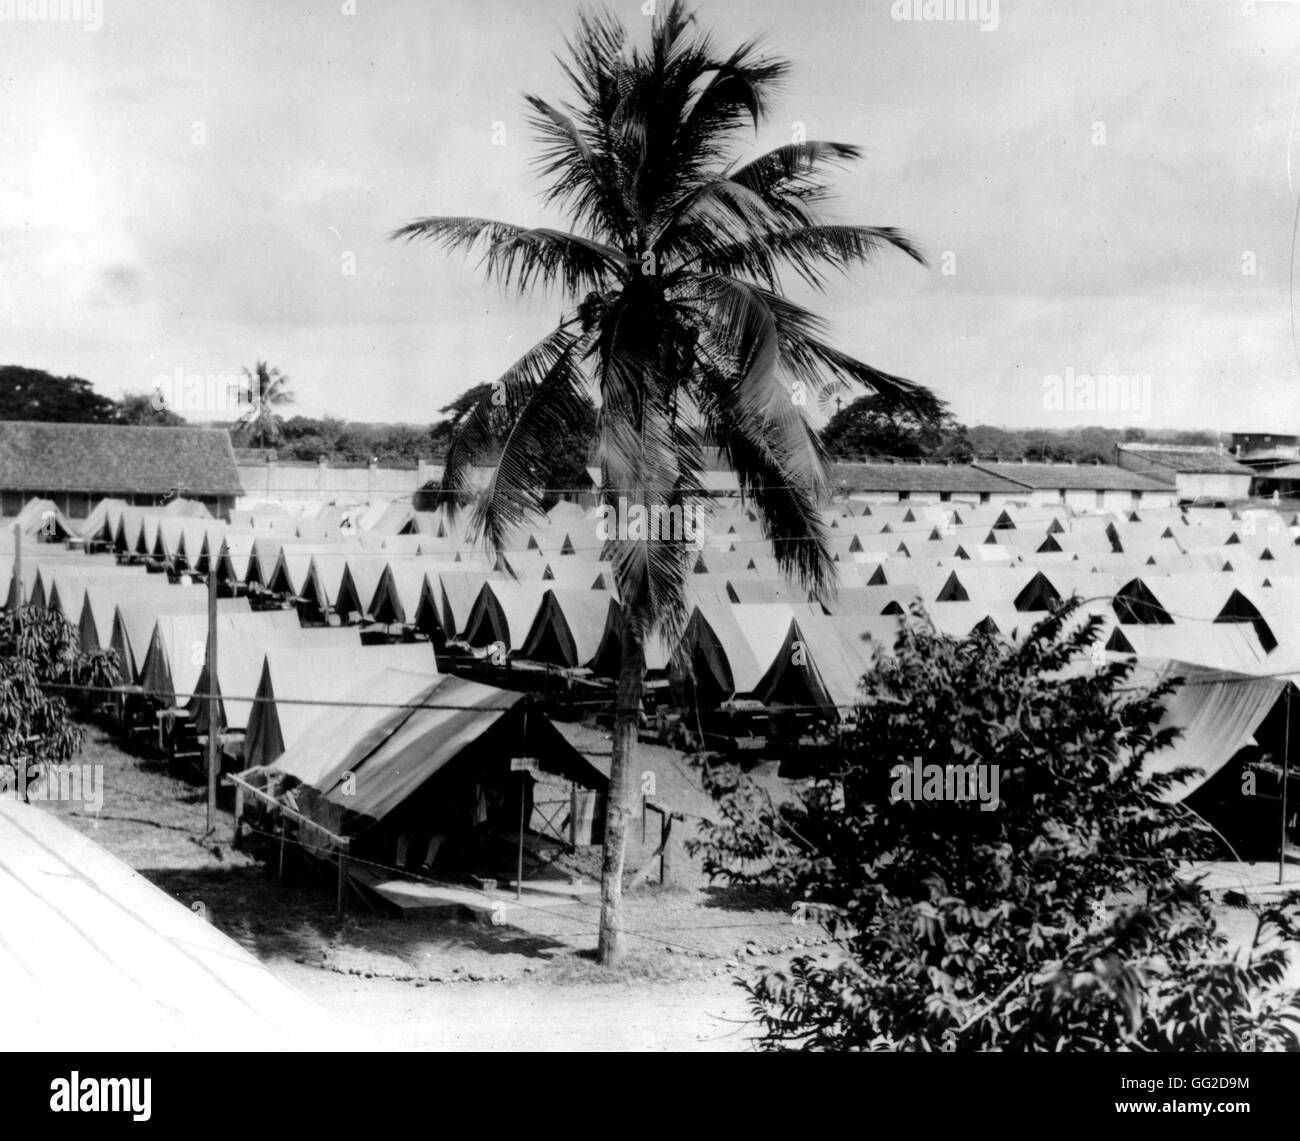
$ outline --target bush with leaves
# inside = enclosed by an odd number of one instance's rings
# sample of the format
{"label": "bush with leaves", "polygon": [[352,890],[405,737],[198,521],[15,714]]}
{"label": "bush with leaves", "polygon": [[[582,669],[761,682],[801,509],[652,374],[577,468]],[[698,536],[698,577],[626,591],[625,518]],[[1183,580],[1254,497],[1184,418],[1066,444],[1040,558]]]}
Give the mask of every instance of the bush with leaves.
{"label": "bush with leaves", "polygon": [[[831,958],[800,957],[746,985],[767,1048],[949,1050],[1235,1050],[1297,1048],[1300,1000],[1283,986],[1296,934],[1294,898],[1258,917],[1259,929],[1250,951],[1233,955],[1201,887],[1178,876],[1183,860],[1212,854],[1215,840],[1204,822],[1162,795],[1192,770],[1151,773],[1143,762],[1172,742],[1175,730],[1157,727],[1174,680],[1147,689],[1134,685],[1128,662],[1092,663],[1101,620],[1081,621],[1068,602],[1015,641],[982,633],[960,640],[938,634],[918,611],[904,624],[892,657],[882,656],[863,680],[865,695],[834,764],[781,804],[732,768],[706,778],[721,811],[697,843],[710,875],[735,883],[776,886],[817,905],[839,953]],[[978,802],[898,798],[896,765],[997,765],[999,806],[984,812]]]}
{"label": "bush with leaves", "polygon": [[83,654],[77,630],[60,614],[34,606],[8,607],[0,616],[0,790],[28,789],[54,764],[65,764],[79,751],[84,736],[81,728],[71,717],[67,686],[101,686],[111,684],[116,675],[114,650]]}

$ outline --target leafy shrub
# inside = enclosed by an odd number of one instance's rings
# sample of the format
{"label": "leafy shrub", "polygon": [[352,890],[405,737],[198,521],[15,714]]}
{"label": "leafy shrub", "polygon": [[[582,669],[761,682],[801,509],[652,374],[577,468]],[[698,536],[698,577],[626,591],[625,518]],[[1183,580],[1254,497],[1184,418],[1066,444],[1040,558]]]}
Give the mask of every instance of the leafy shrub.
{"label": "leafy shrub", "polygon": [[[1143,761],[1170,744],[1176,731],[1158,728],[1163,701],[1176,681],[1146,691],[1131,684],[1131,664],[1092,661],[1101,620],[1080,621],[1068,602],[1015,642],[982,633],[960,640],[938,634],[918,613],[904,624],[893,657],[882,657],[863,680],[865,696],[833,766],[802,787],[793,802],[777,804],[734,769],[707,778],[721,813],[699,841],[708,873],[734,883],[776,885],[819,905],[837,954],[830,959],[805,956],[746,985],[767,1048],[950,1050],[1225,1050],[1297,1048],[1300,999],[1282,988],[1293,940],[1295,899],[1262,915],[1253,947],[1234,958],[1201,886],[1177,877],[1181,861],[1214,852],[1213,834],[1201,820],[1162,795],[1192,770],[1150,774]],[[985,811],[977,801],[898,799],[900,765],[997,765],[997,810]]]}
{"label": "leafy shrub", "polygon": [[[63,616],[36,606],[9,607],[0,616],[0,790],[20,788],[37,779],[48,765],[66,763],[81,749],[83,730],[70,718],[69,692],[61,686],[104,686],[114,679],[115,652],[109,650],[90,655],[82,653],[77,630]],[[20,780],[20,768],[25,766],[26,781]]]}

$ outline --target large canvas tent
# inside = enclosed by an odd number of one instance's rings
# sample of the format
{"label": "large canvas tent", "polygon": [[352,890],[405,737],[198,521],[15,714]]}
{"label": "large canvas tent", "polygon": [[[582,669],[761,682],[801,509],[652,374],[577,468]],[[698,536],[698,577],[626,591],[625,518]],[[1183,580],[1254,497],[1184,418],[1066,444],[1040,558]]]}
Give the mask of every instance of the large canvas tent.
{"label": "large canvas tent", "polygon": [[[139,676],[139,683],[146,696],[166,707],[186,704],[197,691],[207,652],[208,628],[207,612],[159,616]],[[218,610],[218,643],[224,632],[239,629],[260,632],[268,645],[286,637],[292,637],[300,628],[297,616],[292,610],[242,611],[227,608]]]}
{"label": "large canvas tent", "polygon": [[346,844],[349,855],[391,864],[399,835],[438,839],[436,870],[454,865],[498,841],[505,851],[518,841],[519,818],[529,819],[534,776],[512,770],[512,758],[527,757],[539,772],[603,793],[608,776],[574,748],[550,722],[530,696],[448,676],[434,678],[391,669],[361,684],[350,696],[358,705],[324,710],[302,738],[271,765],[245,773],[243,780],[315,827],[314,836],[324,846]]}
{"label": "large canvas tent", "polygon": [[[344,702],[354,691],[372,689],[372,680],[394,669],[432,681],[438,673],[434,652],[429,642],[383,646],[322,648],[272,647],[267,649],[253,707],[248,718],[244,750],[245,766],[254,767],[270,764],[304,737],[332,702]],[[382,702],[390,696],[378,691],[372,700]]]}
{"label": "large canvas tent", "polygon": [[609,592],[577,589],[551,589],[546,591],[520,652],[521,657],[528,660],[569,668],[583,667],[595,657],[612,608],[617,606]]}
{"label": "large canvas tent", "polygon": [[829,616],[808,616],[792,618],[782,643],[765,673],[755,687],[754,696],[765,703],[816,707],[829,716],[847,717],[861,697],[860,682],[878,655],[891,655],[896,643],[900,619],[891,615],[857,619],[851,623]]}
{"label": "large canvas tent", "polygon": [[[229,730],[243,731],[247,725],[267,650],[273,645],[292,646],[315,649],[321,654],[341,648],[349,652],[361,652],[360,634],[356,627],[342,628],[311,628],[266,630],[231,629],[218,637],[216,692],[219,724]],[[195,685],[196,695],[185,706],[199,732],[206,732],[208,724],[209,669],[206,662]]]}
{"label": "large canvas tent", "polygon": [[1185,767],[1198,771],[1173,786],[1165,796],[1173,802],[1184,800],[1225,767],[1243,748],[1254,743],[1265,721],[1284,701],[1291,679],[1247,676],[1229,671],[1202,667],[1191,663],[1146,658],[1135,665],[1132,684],[1148,687],[1175,677],[1183,679],[1165,702],[1165,713],[1159,727],[1180,730],[1172,745],[1149,756],[1144,765],[1145,774],[1170,773]]}
{"label": "large canvas tent", "polygon": [[481,587],[465,623],[463,638],[469,645],[477,647],[499,644],[514,654],[522,649],[536,618],[547,588],[543,582],[517,582],[507,581],[486,581]]}
{"label": "large canvas tent", "polygon": [[336,1041],[337,1030],[320,1009],[276,978],[271,971],[202,916],[197,915],[54,814],[11,800],[0,798],[0,913],[6,918],[0,948],[0,973],[7,981],[0,1045],[11,1050],[187,1050],[314,1049]]}

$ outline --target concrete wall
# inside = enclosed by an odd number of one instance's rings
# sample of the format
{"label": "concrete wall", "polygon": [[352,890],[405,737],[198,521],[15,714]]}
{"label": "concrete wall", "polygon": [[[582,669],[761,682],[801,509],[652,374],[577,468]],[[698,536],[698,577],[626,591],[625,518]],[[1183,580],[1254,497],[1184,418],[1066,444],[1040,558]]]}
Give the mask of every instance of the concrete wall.
{"label": "concrete wall", "polygon": [[[1065,491],[1065,504],[1078,511],[1093,512],[1128,511],[1144,505],[1148,507],[1157,505],[1153,502],[1147,502],[1147,493],[1138,493],[1125,489],[1121,490],[1109,489],[1098,492],[1094,489],[1073,489]],[[1160,505],[1168,505],[1173,499],[1172,489],[1168,494],[1161,497],[1163,501]]]}
{"label": "concrete wall", "polygon": [[[1131,490],[1108,490],[1103,492],[1100,502],[1096,490],[1067,490],[1063,493],[1061,489],[1037,489],[1009,494],[1005,493],[989,494],[986,499],[977,494],[962,492],[953,494],[951,502],[958,505],[982,502],[991,506],[1003,507],[1010,505],[1026,504],[1036,507],[1055,507],[1065,503],[1074,510],[1084,512],[1107,511],[1125,511],[1144,508],[1153,509],[1172,506],[1176,501],[1176,492],[1171,488],[1168,492],[1144,491],[1136,501]],[[893,504],[901,501],[897,492],[854,492],[849,498],[856,502]],[[925,504],[939,502],[939,494],[935,492],[913,492],[904,502]]]}
{"label": "concrete wall", "polygon": [[1144,491],[1140,493],[1140,500],[1137,505],[1138,509],[1158,510],[1176,506],[1178,498],[1176,490],[1171,488],[1167,491]]}
{"label": "concrete wall", "polygon": [[[1122,448],[1117,448],[1117,460],[1120,467],[1150,475],[1162,481],[1168,478],[1174,478],[1177,497],[1180,501],[1201,500],[1233,500],[1249,497],[1253,477],[1249,474],[1223,474],[1175,472],[1151,459],[1128,452]],[[1152,493],[1146,493],[1143,503],[1149,506],[1148,497]]]}
{"label": "concrete wall", "polygon": [[[898,493],[883,493],[868,499],[869,493],[855,493],[853,499],[866,499],[870,502],[895,503],[899,502],[928,504],[942,502],[956,504],[1002,507],[1033,503],[1032,493],[1027,489],[1022,492],[1011,493],[993,493],[955,492],[945,501],[938,492],[912,492],[906,500]],[[1043,501],[1053,505],[1060,501],[1056,493],[1052,493]]]}
{"label": "concrete wall", "polygon": [[1197,473],[1177,473],[1176,478],[1177,495],[1180,500],[1233,500],[1246,498],[1249,494],[1252,477],[1248,475]]}
{"label": "concrete wall", "polygon": [[237,468],[247,501],[276,500],[309,500],[318,499],[359,504],[375,501],[408,498],[424,483],[441,475],[441,466],[424,461],[405,467],[373,465],[332,465],[322,462],[287,461],[241,463]]}

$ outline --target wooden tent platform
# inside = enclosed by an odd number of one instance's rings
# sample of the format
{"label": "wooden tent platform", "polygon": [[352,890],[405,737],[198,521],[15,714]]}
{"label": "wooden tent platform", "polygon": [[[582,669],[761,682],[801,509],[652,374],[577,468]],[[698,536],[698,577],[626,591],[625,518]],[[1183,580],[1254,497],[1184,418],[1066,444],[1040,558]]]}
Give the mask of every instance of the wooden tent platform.
{"label": "wooden tent platform", "polygon": [[512,906],[535,908],[559,907],[590,899],[599,892],[598,885],[587,883],[572,884],[550,880],[525,880],[521,900],[517,900],[513,880],[508,889],[476,889],[457,884],[413,880],[385,874],[368,867],[349,867],[348,874],[360,886],[378,896],[404,914],[416,912],[444,912],[456,918],[468,910],[476,920],[498,924],[505,922]]}

